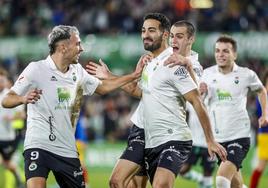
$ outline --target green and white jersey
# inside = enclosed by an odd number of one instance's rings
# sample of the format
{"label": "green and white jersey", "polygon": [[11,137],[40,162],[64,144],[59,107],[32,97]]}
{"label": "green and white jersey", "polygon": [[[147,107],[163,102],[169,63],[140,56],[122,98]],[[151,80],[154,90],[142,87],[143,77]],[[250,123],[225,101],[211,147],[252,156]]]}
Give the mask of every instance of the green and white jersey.
{"label": "green and white jersey", "polygon": [[218,66],[216,65],[209,68],[205,69],[202,77],[202,81],[208,85],[208,109],[210,117],[211,122],[213,127],[215,138],[218,142],[224,142],[229,141],[240,138],[250,137],[250,120],[247,111],[246,107],[247,99],[247,94],[249,90],[255,91],[263,87],[261,82],[255,72],[247,68],[241,67],[235,64],[231,73],[223,74],[218,70]]}
{"label": "green and white jersey", "polygon": [[150,62],[144,69],[141,80],[142,96],[141,100],[143,109],[143,118],[145,134],[145,148],[153,148],[172,140],[188,141],[192,139],[191,132],[186,122],[186,102],[183,95],[192,90],[196,89],[196,85],[185,68],[182,66],[176,66],[172,68],[163,65],[163,63],[173,52],[172,48],[168,48]]}
{"label": "green and white jersey", "polygon": [[92,95],[101,81],[90,75],[84,70],[80,64],[73,64],[69,66],[69,70],[65,73],[58,71],[53,61],[49,55],[45,60],[30,63],[21,74],[15,84],[11,89],[19,95],[24,95],[31,89],[37,88],[42,90],[41,98],[34,104],[27,104],[27,128],[24,146],[24,150],[31,148],[38,148],[43,149],[64,157],[78,157],[74,136],[76,127],[76,125],[80,110],[82,97],[84,95]]}
{"label": "green and white jersey", "polygon": [[[3,108],[2,105],[0,105],[0,141],[10,141],[15,140],[16,136],[15,131],[11,125],[11,118],[13,118],[14,113],[15,109],[13,109]],[[4,88],[0,93],[0,104],[1,104],[3,99],[6,94],[8,93],[9,89]]]}
{"label": "green and white jersey", "polygon": [[[193,145],[196,146],[206,148],[207,146],[205,138],[204,132],[201,125],[197,115],[194,109],[190,103],[188,101],[186,105],[187,110],[189,113],[188,119],[188,123],[190,127],[192,135]],[[186,58],[188,58],[190,59],[195,75],[196,80],[198,84],[199,84],[201,77],[203,73],[203,69],[198,60],[198,55],[196,52],[192,51],[191,50],[191,55]]]}

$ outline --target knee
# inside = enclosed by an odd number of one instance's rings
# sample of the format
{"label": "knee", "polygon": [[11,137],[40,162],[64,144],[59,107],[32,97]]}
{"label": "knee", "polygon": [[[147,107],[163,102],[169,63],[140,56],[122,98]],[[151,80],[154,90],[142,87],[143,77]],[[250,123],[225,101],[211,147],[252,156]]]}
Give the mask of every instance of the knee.
{"label": "knee", "polygon": [[236,178],[234,177],[231,182],[231,187],[234,188],[244,188],[243,185],[243,180],[238,178]]}
{"label": "knee", "polygon": [[126,187],[124,184],[124,180],[118,176],[113,175],[110,179],[109,182],[110,188],[117,188]]}
{"label": "knee", "polygon": [[156,181],[154,181],[152,187],[153,188],[172,188],[173,187],[168,181],[162,180],[163,181],[159,180],[161,181],[158,180]]}
{"label": "knee", "polygon": [[114,176],[112,176],[109,180],[109,184],[110,188],[115,188],[119,187],[120,183],[120,179]]}
{"label": "knee", "polygon": [[230,180],[222,176],[217,176],[216,179],[216,188],[230,188],[231,183]]}

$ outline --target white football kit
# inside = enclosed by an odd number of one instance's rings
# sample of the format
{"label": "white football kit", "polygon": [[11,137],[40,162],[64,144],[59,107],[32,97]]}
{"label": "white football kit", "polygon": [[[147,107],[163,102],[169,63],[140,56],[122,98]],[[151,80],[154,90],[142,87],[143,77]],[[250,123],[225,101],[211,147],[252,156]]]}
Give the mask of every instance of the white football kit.
{"label": "white football kit", "polygon": [[143,93],[141,99],[143,115],[143,119],[145,134],[145,148],[153,148],[172,140],[187,141],[192,140],[191,132],[186,122],[186,110],[185,112],[186,102],[183,95],[192,90],[196,89],[196,85],[185,68],[182,66],[176,66],[172,68],[163,65],[163,63],[173,52],[173,48],[168,48],[159,55],[159,56],[155,58],[144,68],[140,84]]}
{"label": "white football kit", "polygon": [[42,90],[41,98],[34,104],[27,104],[27,128],[24,146],[24,150],[31,148],[38,148],[43,149],[64,157],[78,158],[74,134],[75,134],[76,124],[79,115],[81,104],[82,95],[92,95],[101,81],[90,75],[84,70],[80,64],[71,64],[68,71],[65,73],[59,72],[50,56],[49,56],[44,60],[30,63],[21,74],[15,84],[11,89],[12,90],[19,95],[24,95],[31,89],[36,88]]}
{"label": "white football kit", "polygon": [[225,142],[240,138],[245,138],[250,137],[250,120],[247,111],[246,107],[247,99],[247,94],[249,90],[255,91],[263,87],[261,82],[255,72],[247,68],[241,67],[235,64],[231,73],[225,74],[219,72],[217,65],[211,67],[204,70],[204,73],[202,77],[202,81],[208,85],[208,96],[207,94],[209,116],[213,127],[215,138],[218,142]]}

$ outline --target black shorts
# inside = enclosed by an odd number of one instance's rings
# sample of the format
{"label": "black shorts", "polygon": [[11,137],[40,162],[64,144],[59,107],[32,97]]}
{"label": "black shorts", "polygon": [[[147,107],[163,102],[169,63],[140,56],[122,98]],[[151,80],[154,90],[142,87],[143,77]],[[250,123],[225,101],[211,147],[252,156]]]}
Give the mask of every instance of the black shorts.
{"label": "black shorts", "polygon": [[25,172],[26,180],[27,180],[33,177],[43,177],[47,179],[49,172],[52,171],[54,175],[57,182],[61,188],[85,188],[85,183],[83,175],[83,171],[80,162],[78,158],[69,158],[63,157],[47,151],[38,148],[36,149],[29,149],[24,151]]}
{"label": "black shorts", "polygon": [[[227,160],[233,163],[237,168],[237,172],[241,167],[242,169],[242,162],[245,158],[249,150],[250,146],[250,138],[241,138],[239,139],[238,139],[226,142],[220,143],[226,150],[227,152]],[[218,158],[218,163],[220,166],[221,161],[219,157]]]}
{"label": "black shorts", "polygon": [[153,180],[157,167],[161,167],[169,170],[173,172],[176,177],[178,174],[183,163],[188,159],[191,152],[192,145],[192,141],[170,141],[166,143],[165,143],[154,148],[151,148],[145,149],[145,154],[146,168],[151,184]]}
{"label": "black shorts", "polygon": [[0,141],[0,153],[2,156],[4,160],[10,160],[13,154],[16,150],[18,146],[19,140],[20,139],[16,139],[12,141]]}
{"label": "black shorts", "polygon": [[131,161],[141,166],[141,168],[139,172],[136,175],[142,176],[146,176],[147,175],[145,165],[144,154],[145,144],[145,140],[144,129],[140,128],[135,125],[133,125],[130,131],[128,138],[127,148],[124,151],[120,158],[121,159],[123,159]]}
{"label": "black shorts", "polygon": [[208,152],[208,149],[203,147],[193,146],[192,149],[189,159],[186,162],[186,164],[193,165],[197,165],[199,161],[202,163],[200,163],[204,170],[209,173],[213,173],[214,168],[215,170],[216,160],[211,159],[211,158]]}

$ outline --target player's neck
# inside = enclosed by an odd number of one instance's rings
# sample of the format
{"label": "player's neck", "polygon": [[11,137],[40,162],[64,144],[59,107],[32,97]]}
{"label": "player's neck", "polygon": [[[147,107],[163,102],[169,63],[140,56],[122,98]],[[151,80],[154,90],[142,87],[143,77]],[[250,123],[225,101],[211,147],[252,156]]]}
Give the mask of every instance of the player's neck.
{"label": "player's neck", "polygon": [[223,74],[227,74],[233,71],[234,65],[235,64],[232,64],[228,66],[219,66],[218,68],[219,72],[221,72]]}
{"label": "player's neck", "polygon": [[166,45],[162,45],[161,47],[156,50],[152,52],[153,56],[156,57],[160,54],[169,47],[168,46],[166,43]]}
{"label": "player's neck", "polygon": [[64,63],[64,59],[63,61],[62,57],[59,56],[55,54],[56,55],[52,54],[54,55],[51,55],[51,57],[53,61],[55,64],[55,65],[60,72],[65,73],[67,72],[69,68],[69,64],[68,63]]}

